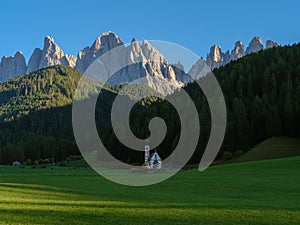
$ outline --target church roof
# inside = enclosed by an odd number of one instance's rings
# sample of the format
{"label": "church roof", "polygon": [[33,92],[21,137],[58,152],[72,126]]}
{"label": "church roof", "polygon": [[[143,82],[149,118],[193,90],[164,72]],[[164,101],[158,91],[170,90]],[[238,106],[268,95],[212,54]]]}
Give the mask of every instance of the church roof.
{"label": "church roof", "polygon": [[149,158],[150,159],[152,159],[156,154],[157,156],[157,160],[161,160],[161,159],[157,152],[155,152],[151,154]]}

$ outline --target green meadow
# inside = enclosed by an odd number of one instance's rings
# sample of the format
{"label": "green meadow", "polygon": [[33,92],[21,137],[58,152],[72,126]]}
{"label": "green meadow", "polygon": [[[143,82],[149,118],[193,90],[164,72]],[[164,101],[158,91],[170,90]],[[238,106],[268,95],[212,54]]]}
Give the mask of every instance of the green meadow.
{"label": "green meadow", "polygon": [[91,169],[80,168],[74,169],[61,168],[51,169],[41,169],[0,167],[0,224],[207,224],[300,224],[300,157],[286,158],[212,166],[202,173],[195,169],[180,172],[165,182],[145,187],[132,187],[119,185],[106,180],[97,174]]}

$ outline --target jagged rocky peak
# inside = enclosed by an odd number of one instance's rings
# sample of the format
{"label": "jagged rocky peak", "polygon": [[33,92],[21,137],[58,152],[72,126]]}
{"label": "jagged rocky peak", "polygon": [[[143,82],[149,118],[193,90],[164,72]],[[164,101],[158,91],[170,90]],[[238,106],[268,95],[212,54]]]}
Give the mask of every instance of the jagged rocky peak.
{"label": "jagged rocky peak", "polygon": [[179,62],[172,64],[172,67],[175,73],[176,79],[178,81],[180,81],[184,83],[188,83],[192,81],[191,80],[189,74],[186,73],[184,67],[181,63],[182,62]]}
{"label": "jagged rocky peak", "polygon": [[[113,33],[105,33],[98,37],[97,39],[91,47],[87,47],[79,52],[77,62],[76,68],[82,72],[88,71],[86,72],[88,73],[94,69],[88,70],[86,69],[92,66],[91,68],[95,67],[99,64],[93,64],[94,60],[114,48],[119,47],[117,53],[118,54],[111,54],[103,55],[102,61],[106,65],[102,74],[108,74],[115,69],[117,69],[115,73],[106,82],[112,85],[124,84],[136,81],[136,82],[141,83],[153,88],[157,91],[164,95],[173,93],[172,91],[182,86],[183,82],[177,80],[176,75],[173,68],[156,48],[151,45],[148,41],[139,41],[135,38],[133,38],[130,44],[125,46],[121,40]],[[104,43],[109,42],[113,44]],[[105,38],[109,36],[111,38]]]}
{"label": "jagged rocky peak", "polygon": [[2,82],[19,75],[24,75],[26,71],[26,65],[25,58],[22,53],[23,52],[18,51],[12,58],[12,56],[8,57],[3,57],[0,64],[0,81]]}
{"label": "jagged rocky peak", "polygon": [[276,47],[280,46],[278,43],[272,40],[267,40],[266,43],[266,47],[267,49],[270,48]]}
{"label": "jagged rocky peak", "polygon": [[98,57],[102,54],[112,49],[121,45],[123,45],[123,43],[119,37],[114,33],[110,31],[109,31],[101,34],[95,41],[91,47],[91,49],[96,55],[96,57]]}
{"label": "jagged rocky peak", "polygon": [[[173,68],[167,61],[161,53],[147,41],[143,40],[142,42],[141,49],[142,58],[144,59],[145,69],[146,71],[146,75],[153,76],[157,76],[168,79],[174,81],[176,81],[176,76]],[[137,43],[139,42],[134,42]]]}
{"label": "jagged rocky peak", "polygon": [[[221,66],[223,66],[230,62],[234,60],[236,60],[248,54],[262,50],[263,50],[263,42],[261,38],[257,36],[256,35],[251,41],[245,52],[245,49],[243,44],[241,41],[237,41],[231,53],[227,50],[225,54],[221,51],[221,47],[219,45],[215,45],[210,48],[210,52],[207,55],[206,62],[207,64],[212,70]],[[269,40],[268,40],[266,44],[267,48],[271,48],[275,46],[279,46],[279,44],[273,41]]]}
{"label": "jagged rocky peak", "polygon": [[55,43],[53,38],[49,36],[46,36],[44,39],[44,47],[42,51],[41,57],[41,61],[39,65],[39,69],[42,68],[54,65],[61,64],[65,65],[66,63],[66,61],[64,57],[65,55],[61,48]]}
{"label": "jagged rocky peak", "polygon": [[166,63],[167,61],[161,53],[146,40],[143,40],[142,45],[142,49],[143,53],[146,58],[147,59],[153,61],[162,63]]}
{"label": "jagged rocky peak", "polygon": [[223,63],[225,64],[229,62],[230,60],[230,52],[228,49],[223,55]]}
{"label": "jagged rocky peak", "polygon": [[136,38],[133,38],[130,44],[127,48],[128,56],[127,55],[128,64],[137,63],[145,63],[147,61],[145,56],[144,56],[142,48]]}
{"label": "jagged rocky peak", "polygon": [[92,61],[92,56],[90,51],[90,47],[85,47],[83,50],[79,51],[77,58],[76,64],[75,68],[81,72],[84,73],[85,71],[91,63]]}
{"label": "jagged rocky peak", "polygon": [[74,67],[76,63],[76,57],[68,55],[66,55],[60,47],[55,43],[54,39],[50,36],[46,36],[44,39],[44,45],[42,50],[38,48],[36,48],[31,56],[28,64],[27,73],[30,72],[46,67],[56,65],[64,65],[72,67]]}
{"label": "jagged rocky peak", "polygon": [[72,55],[67,54],[66,53],[65,58],[67,65],[73,68],[76,66],[77,57]]}
{"label": "jagged rocky peak", "polygon": [[50,36],[46,36],[44,39],[44,43],[43,50],[45,52],[51,53],[52,52],[57,52],[61,54],[65,54],[61,51],[63,50],[55,43],[54,38]]}
{"label": "jagged rocky peak", "polygon": [[148,86],[159,92],[163,95],[171,94],[174,90],[182,86],[183,86],[183,76],[180,80],[176,75],[173,65],[169,64],[167,61],[159,51],[147,41],[140,42],[135,38],[133,38],[130,44],[124,48],[120,55],[123,59],[114,59],[116,62],[124,60],[126,66],[124,67],[111,78],[108,82],[113,85],[118,84],[122,84],[132,82],[136,80],[138,82]]}
{"label": "jagged rocky peak", "polygon": [[222,59],[222,54],[221,47],[218,45],[214,45],[210,48],[210,52],[207,56],[207,61],[220,62]]}
{"label": "jagged rocky peak", "polygon": [[188,73],[190,77],[191,82],[192,81],[204,76],[211,72],[211,66],[209,66],[201,57],[192,67]]}
{"label": "jagged rocky peak", "polygon": [[25,58],[22,52],[18,51],[15,55],[15,57],[14,55],[16,69],[15,72],[16,75],[24,75],[26,71],[26,67],[27,69]]}
{"label": "jagged rocky peak", "polygon": [[91,47],[86,47],[78,53],[78,55],[76,63],[76,69],[83,73],[84,73],[91,63],[97,58],[106,52],[107,52],[116,47],[124,45],[121,39],[114,33],[110,31],[101,34],[94,42]]}
{"label": "jagged rocky peak", "polygon": [[244,46],[242,42],[243,41],[237,41],[235,44],[235,46],[233,50],[231,52],[230,61],[232,60],[236,60],[244,56],[245,55]]}
{"label": "jagged rocky peak", "polygon": [[[125,46],[121,39],[114,33],[110,31],[101,34],[93,43],[91,46],[85,48],[79,52],[77,57],[66,54],[55,42],[52,36],[46,36],[44,39],[44,45],[42,49],[36,48],[31,56],[29,60],[28,67],[26,67],[25,59],[22,53],[18,52],[12,57],[3,57],[0,66],[0,80],[5,81],[10,78],[46,67],[54,65],[64,65],[74,67],[81,72],[84,73],[87,69],[97,58],[116,47],[120,47],[117,53],[121,55],[116,61],[112,60],[115,54],[108,54],[107,61],[102,63],[108,68],[122,66],[123,69],[116,73],[115,78],[111,79],[111,84],[124,84],[140,78],[146,78],[147,85],[166,94],[170,94],[175,89],[182,86],[184,83],[188,83],[205,75],[215,68],[226,65],[230,61],[243,57],[245,53],[244,47],[241,41],[236,42],[233,50],[223,53],[219,45],[215,45],[211,47],[205,62],[202,58],[197,61],[187,75],[183,67],[180,63],[171,65],[159,51],[146,40],[140,42],[134,37],[131,43]],[[246,55],[263,49],[263,44],[261,38],[254,36],[246,50]],[[276,42],[269,40],[265,43],[267,48],[271,48],[280,45]],[[126,63],[131,66],[123,68]]]}
{"label": "jagged rocky peak", "polygon": [[260,51],[261,50],[263,50],[263,42],[261,38],[257,36],[253,38],[249,44],[249,45],[246,50],[246,55],[249,54]]}
{"label": "jagged rocky peak", "polygon": [[26,73],[28,73],[34,71],[38,69],[41,61],[42,54],[42,50],[38,48],[36,48],[31,56],[29,60],[27,69]]}
{"label": "jagged rocky peak", "polygon": [[138,42],[136,38],[133,38],[130,44],[127,48],[129,62],[132,63],[136,63],[141,62],[145,64],[147,62],[152,64],[157,63],[167,63],[167,61],[161,53],[147,41],[143,40],[141,45],[140,46],[140,42]]}
{"label": "jagged rocky peak", "polygon": [[179,60],[178,62],[173,64],[173,66],[182,71],[185,71],[184,67]]}
{"label": "jagged rocky peak", "polygon": [[206,64],[207,62],[208,66],[212,68],[212,69],[217,68],[226,64],[230,59],[230,54],[228,50],[226,53],[224,53],[221,51],[221,47],[218,45],[214,45],[210,48],[210,52],[207,55],[206,60]]}

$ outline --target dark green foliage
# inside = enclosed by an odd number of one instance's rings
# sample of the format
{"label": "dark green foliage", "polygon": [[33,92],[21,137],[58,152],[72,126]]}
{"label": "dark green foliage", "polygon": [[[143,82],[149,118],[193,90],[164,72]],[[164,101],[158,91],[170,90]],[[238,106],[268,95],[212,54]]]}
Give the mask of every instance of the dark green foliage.
{"label": "dark green foliage", "polygon": [[[234,155],[237,151],[245,152],[255,145],[270,137],[283,135],[293,137],[300,137],[300,44],[297,45],[268,49],[242,58],[214,71],[222,89],[226,100],[228,121],[225,138],[218,157],[222,158],[223,152],[228,151]],[[0,138],[0,163],[9,163],[14,160],[25,161],[29,159],[33,161],[45,158],[56,161],[64,160],[69,154],[79,154],[73,135],[71,119],[72,100],[76,86],[81,76],[76,70],[62,66],[54,66],[20,77],[11,80],[0,85],[0,119],[1,123]],[[178,142],[181,128],[178,114],[171,104],[159,98],[153,97],[144,99],[135,104],[130,116],[130,123],[132,131],[138,138],[147,138],[150,134],[148,127],[150,120],[155,117],[160,117],[164,119],[168,128],[167,135],[157,150],[163,159],[171,154]],[[114,87],[107,85],[98,98],[96,110],[96,121],[99,134],[104,144],[115,157],[126,162],[143,162],[143,152],[132,151],[121,144],[116,137],[111,127],[110,120],[111,107],[116,95],[123,87],[122,85]],[[201,158],[210,134],[210,111],[205,97],[196,83],[191,83],[184,88],[194,102],[199,114],[201,129],[199,142],[190,163],[197,163]],[[148,88],[137,88],[133,86],[126,88],[129,92],[129,98],[135,100],[137,95],[152,93]],[[171,96],[186,105],[180,98],[179,91]],[[191,106],[185,105],[187,111]]]}
{"label": "dark green foliage", "polygon": [[[222,151],[227,150],[233,152],[237,149],[247,150],[251,147],[270,137],[283,135],[297,138],[300,134],[299,117],[299,107],[300,62],[300,44],[296,45],[269,49],[257,53],[246,56],[240,59],[214,71],[215,74],[223,90],[226,101],[229,114],[228,122],[228,126],[224,144],[235,142],[228,146],[223,145]],[[246,112],[242,112],[240,116],[234,115],[237,110],[242,110],[241,102],[237,106],[237,98],[245,104],[246,108]],[[240,129],[241,133],[232,135],[231,126],[236,130]],[[235,87],[237,88],[237,92],[232,91]],[[229,115],[233,112],[233,116]],[[243,125],[244,131],[242,129]]]}
{"label": "dark green foliage", "polygon": [[223,152],[222,159],[225,161],[231,160],[234,156],[232,152],[228,151],[224,151],[226,152]]}
{"label": "dark green foliage", "polygon": [[75,88],[81,76],[81,74],[75,70],[67,67],[59,66],[55,66],[37,71],[24,76],[20,76],[14,79],[12,79],[0,85],[0,121],[10,121],[28,114],[33,111],[63,106],[71,104]]}
{"label": "dark green foliage", "polygon": [[54,66],[31,73],[27,75],[18,77],[0,85],[0,121],[1,125],[0,136],[0,163],[3,164],[18,160],[22,162],[28,159],[33,162],[42,158],[48,158],[54,161],[65,159],[68,155],[76,153],[80,154],[73,139],[71,120],[71,107],[74,91],[81,76],[81,74],[75,70],[68,67],[60,66]]}
{"label": "dark green foliage", "polygon": [[[222,89],[224,94],[227,106],[228,120],[226,133],[224,142],[218,157],[222,157],[224,151],[229,151],[234,155],[237,151],[244,152],[266,139],[271,137],[284,135],[285,136],[295,137],[300,135],[300,44],[297,45],[268,49],[242,58],[214,71]],[[156,116],[162,117],[168,125],[168,133],[164,141],[157,149],[160,155],[164,158],[168,156],[175,148],[180,136],[180,124],[177,112],[167,101],[157,101],[148,106],[146,111],[143,107],[136,107],[132,114],[131,128],[137,137],[145,138],[149,135],[148,126],[150,119]],[[185,89],[193,100],[199,113],[199,118],[201,126],[201,134],[197,148],[189,163],[195,163],[199,161],[205,148],[210,132],[210,111],[206,100],[202,92],[196,83],[188,84]],[[114,149],[116,156],[121,156],[120,151],[126,149],[118,141],[111,130],[106,140],[108,149]],[[142,161],[142,154],[126,152],[125,156],[131,159]],[[189,106],[186,106],[186,110],[189,110]],[[177,95],[176,91],[173,96]]]}
{"label": "dark green foliage", "polygon": [[[24,161],[28,159],[35,161],[41,158],[49,158],[53,161],[59,161],[63,160],[71,154],[80,154],[77,148],[73,135],[72,123],[71,119],[73,95],[81,76],[79,72],[71,68],[63,66],[54,66],[31,73],[25,76],[21,76],[8,81],[0,85],[0,122],[1,126],[0,135],[0,164],[9,163],[15,160]],[[111,107],[117,92],[123,87],[121,86],[112,87],[107,84],[102,90],[98,97],[98,101],[96,109],[96,119],[99,133],[104,142],[118,158],[124,158],[137,161],[137,157],[127,155],[126,149],[120,152],[125,147],[117,148],[118,143],[111,134],[110,121],[110,115]],[[127,87],[127,92],[130,98],[134,99],[141,94],[148,94],[151,90],[147,87],[133,88],[135,87]],[[149,98],[141,101],[140,109],[146,107],[158,98]],[[114,149],[118,149],[117,153]]]}

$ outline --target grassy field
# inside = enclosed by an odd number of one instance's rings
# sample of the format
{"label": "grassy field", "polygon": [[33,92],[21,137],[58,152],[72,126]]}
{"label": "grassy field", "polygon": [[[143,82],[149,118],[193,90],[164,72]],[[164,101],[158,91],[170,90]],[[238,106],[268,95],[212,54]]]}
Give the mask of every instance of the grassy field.
{"label": "grassy field", "polygon": [[288,157],[295,156],[300,156],[300,139],[284,137],[277,137],[275,138],[267,139],[249,151],[247,152],[236,160],[233,160],[239,162],[253,161],[265,159],[278,158]]}
{"label": "grassy field", "polygon": [[300,157],[289,158],[214,166],[201,173],[197,170],[183,171],[163,183],[146,187],[131,187],[115,184],[97,175],[90,169],[33,169],[0,167],[0,224],[227,224],[300,224]]}

